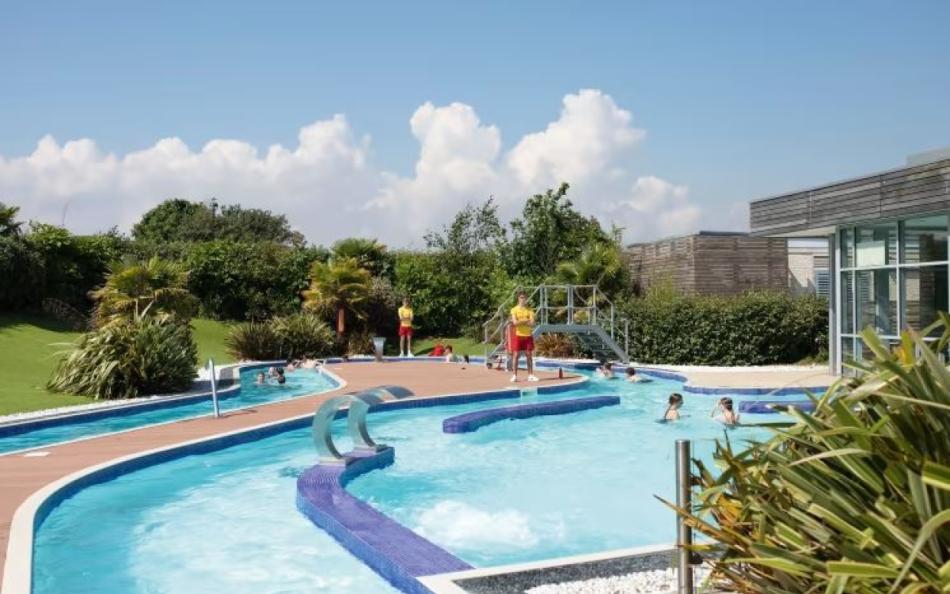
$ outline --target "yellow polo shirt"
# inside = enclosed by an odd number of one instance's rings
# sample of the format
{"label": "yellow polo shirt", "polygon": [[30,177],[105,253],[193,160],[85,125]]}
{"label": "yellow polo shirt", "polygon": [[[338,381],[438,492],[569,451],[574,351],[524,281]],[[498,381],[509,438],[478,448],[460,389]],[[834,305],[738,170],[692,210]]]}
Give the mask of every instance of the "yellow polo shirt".
{"label": "yellow polo shirt", "polygon": [[534,321],[535,317],[534,311],[531,308],[524,306],[517,305],[510,310],[511,315],[516,322],[515,328],[517,337],[527,337],[532,335],[532,328],[529,324]]}
{"label": "yellow polo shirt", "polygon": [[400,327],[411,328],[414,315],[413,309],[411,307],[407,307],[403,306],[398,309],[398,314],[400,321]]}

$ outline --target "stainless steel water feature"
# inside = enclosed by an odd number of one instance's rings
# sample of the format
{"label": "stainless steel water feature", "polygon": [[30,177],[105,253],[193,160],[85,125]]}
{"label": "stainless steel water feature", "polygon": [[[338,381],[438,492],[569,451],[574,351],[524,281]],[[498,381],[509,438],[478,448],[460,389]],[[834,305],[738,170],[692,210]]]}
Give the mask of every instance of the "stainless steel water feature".
{"label": "stainless steel water feature", "polygon": [[[374,442],[369,434],[366,423],[366,416],[371,406],[383,401],[383,396],[399,399],[412,395],[411,390],[398,386],[381,386],[360,392],[333,397],[321,404],[316,411],[312,426],[312,437],[319,456],[320,463],[345,465],[347,461],[347,454],[361,454],[378,452],[388,446]],[[331,426],[339,411],[347,408],[347,426],[354,448],[352,452],[342,453],[337,449],[331,434]]]}
{"label": "stainless steel water feature", "polygon": [[216,381],[216,370],[213,358],[209,358],[208,366],[210,371],[210,384],[213,408],[213,414],[214,418],[220,418],[220,411]]}

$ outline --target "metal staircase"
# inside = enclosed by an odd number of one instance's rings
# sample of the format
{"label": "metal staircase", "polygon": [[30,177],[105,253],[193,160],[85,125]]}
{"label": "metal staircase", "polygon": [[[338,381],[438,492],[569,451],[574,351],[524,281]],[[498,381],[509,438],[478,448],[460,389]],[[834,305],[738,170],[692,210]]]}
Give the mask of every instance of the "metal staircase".
{"label": "metal staircase", "polygon": [[528,302],[535,310],[536,325],[533,332],[535,338],[545,333],[574,334],[585,350],[589,351],[598,359],[613,359],[629,363],[629,325],[627,320],[618,316],[613,303],[594,285],[545,285],[519,287],[498,308],[492,318],[483,325],[486,355],[490,357],[505,352],[507,331],[510,321],[510,310],[517,302],[517,294],[523,290],[528,296]]}

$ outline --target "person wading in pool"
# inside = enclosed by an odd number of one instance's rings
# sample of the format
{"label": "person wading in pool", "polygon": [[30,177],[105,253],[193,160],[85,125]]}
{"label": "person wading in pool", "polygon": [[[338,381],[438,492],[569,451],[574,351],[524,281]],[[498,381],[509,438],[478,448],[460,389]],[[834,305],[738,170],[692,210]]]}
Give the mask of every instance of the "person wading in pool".
{"label": "person wading in pool", "polygon": [[400,347],[400,356],[414,357],[411,350],[411,342],[412,338],[414,313],[408,296],[403,298],[403,305],[398,310],[398,315],[400,323],[399,329]]}
{"label": "person wading in pool", "polygon": [[523,291],[518,293],[518,304],[511,309],[511,322],[515,328],[515,334],[511,348],[514,356],[513,365],[514,374],[510,382],[517,382],[520,358],[521,353],[525,354],[527,365],[529,382],[538,382],[538,378],[534,375],[533,362],[533,352],[534,348],[533,337],[533,330],[535,323],[535,313],[527,304],[527,296]]}

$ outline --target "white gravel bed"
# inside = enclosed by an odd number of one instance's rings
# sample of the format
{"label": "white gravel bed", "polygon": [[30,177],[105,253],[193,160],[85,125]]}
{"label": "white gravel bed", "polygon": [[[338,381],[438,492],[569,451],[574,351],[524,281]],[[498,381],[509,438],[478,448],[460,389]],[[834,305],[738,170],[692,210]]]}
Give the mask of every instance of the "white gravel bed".
{"label": "white gravel bed", "polygon": [[[676,594],[677,588],[677,578],[675,570],[671,569],[639,572],[622,575],[553,584],[547,584],[526,590],[527,594]],[[697,567],[695,573],[697,582],[704,580],[708,573],[708,569]]]}

